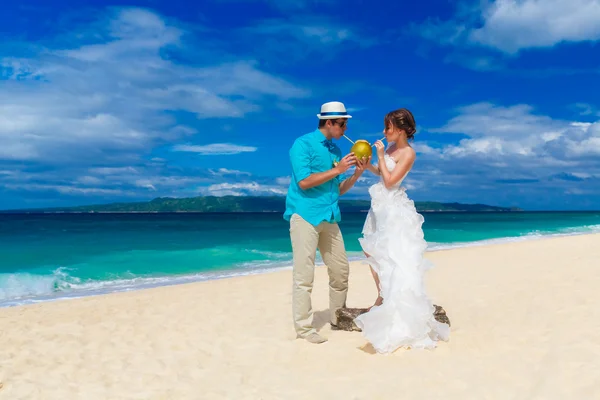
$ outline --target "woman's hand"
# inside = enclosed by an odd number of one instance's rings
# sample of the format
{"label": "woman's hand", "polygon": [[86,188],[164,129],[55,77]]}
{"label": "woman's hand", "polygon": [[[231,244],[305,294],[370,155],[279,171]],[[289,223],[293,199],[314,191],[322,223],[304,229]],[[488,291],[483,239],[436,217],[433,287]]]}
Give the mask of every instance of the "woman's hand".
{"label": "woman's hand", "polygon": [[381,159],[384,157],[385,147],[382,141],[381,140],[377,140],[375,143],[376,150],[378,158]]}

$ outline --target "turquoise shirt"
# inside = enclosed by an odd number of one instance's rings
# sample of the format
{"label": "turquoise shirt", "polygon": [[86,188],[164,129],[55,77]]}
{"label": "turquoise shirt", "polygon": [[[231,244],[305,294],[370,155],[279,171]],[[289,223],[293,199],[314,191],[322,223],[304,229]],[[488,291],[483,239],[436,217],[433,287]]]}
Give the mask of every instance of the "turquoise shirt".
{"label": "turquoise shirt", "polygon": [[299,187],[298,183],[312,174],[327,171],[334,167],[334,161],[338,162],[342,159],[341,152],[338,146],[326,138],[320,130],[315,130],[296,139],[289,152],[292,170],[292,176],[286,199],[286,209],[284,215],[284,219],[289,221],[294,212],[314,226],[324,221],[332,223],[341,221],[341,215],[338,203],[339,193],[339,185],[344,179],[343,173],[319,186],[304,190]]}

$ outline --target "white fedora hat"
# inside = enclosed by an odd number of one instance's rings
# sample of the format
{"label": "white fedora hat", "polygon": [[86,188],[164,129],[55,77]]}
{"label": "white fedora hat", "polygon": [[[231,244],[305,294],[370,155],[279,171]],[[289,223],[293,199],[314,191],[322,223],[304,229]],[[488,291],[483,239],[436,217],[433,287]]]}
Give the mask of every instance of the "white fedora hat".
{"label": "white fedora hat", "polygon": [[329,119],[348,118],[352,118],[352,116],[348,114],[345,107],[343,103],[335,101],[331,102],[325,103],[321,106],[321,112],[317,115],[319,119]]}

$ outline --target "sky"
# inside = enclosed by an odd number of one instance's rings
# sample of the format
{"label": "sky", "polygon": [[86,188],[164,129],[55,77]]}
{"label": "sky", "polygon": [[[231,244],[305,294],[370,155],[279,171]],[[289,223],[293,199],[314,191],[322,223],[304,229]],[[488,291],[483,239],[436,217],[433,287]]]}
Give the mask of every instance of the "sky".
{"label": "sky", "polygon": [[[404,184],[415,201],[461,202],[520,207],[527,210],[600,210],[600,0],[536,0],[381,2],[325,0],[244,0],[162,1],[5,1],[0,19],[0,209],[33,208],[150,200],[157,197],[187,197],[213,195],[285,195],[290,179],[289,148],[297,137],[316,129],[321,103],[341,100],[352,114],[347,133],[351,139],[381,139],[385,113],[404,106],[413,112],[418,126],[413,145],[418,157]],[[368,187],[380,179],[367,172],[344,198],[368,198]],[[343,139],[337,142],[345,154],[351,144]]]}

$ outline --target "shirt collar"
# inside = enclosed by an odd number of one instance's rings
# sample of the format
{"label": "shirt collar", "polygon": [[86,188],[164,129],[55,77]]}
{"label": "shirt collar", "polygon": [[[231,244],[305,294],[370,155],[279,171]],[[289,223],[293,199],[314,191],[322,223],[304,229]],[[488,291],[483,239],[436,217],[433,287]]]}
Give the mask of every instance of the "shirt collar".
{"label": "shirt collar", "polygon": [[332,139],[327,139],[319,129],[316,129],[314,133],[315,135],[317,140],[330,150],[334,148],[335,148],[335,144],[333,143]]}

